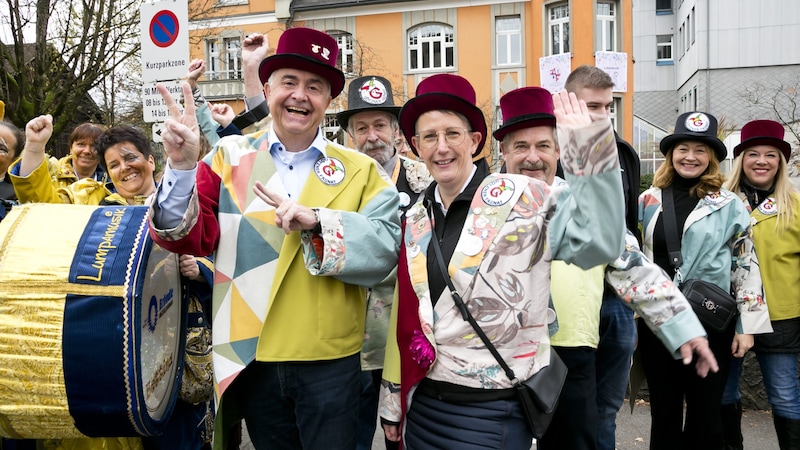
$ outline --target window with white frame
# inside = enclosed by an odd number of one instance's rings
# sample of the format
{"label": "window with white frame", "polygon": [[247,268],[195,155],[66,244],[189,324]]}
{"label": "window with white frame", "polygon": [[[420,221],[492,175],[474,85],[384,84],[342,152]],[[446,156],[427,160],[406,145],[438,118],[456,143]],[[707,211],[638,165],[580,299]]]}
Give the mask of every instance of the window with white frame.
{"label": "window with white frame", "polygon": [[207,80],[237,80],[242,79],[241,44],[241,37],[232,37],[230,38],[217,39],[217,38],[206,40],[205,45],[207,64],[205,75]]}
{"label": "window with white frame", "polygon": [[569,34],[570,26],[570,13],[568,4],[567,3],[553,5],[548,7],[549,46],[549,54],[552,55],[570,52]]}
{"label": "window with white frame", "polygon": [[419,70],[449,68],[454,68],[454,35],[453,28],[444,24],[432,23],[426,23],[411,29],[408,33],[408,48],[409,70]]}
{"label": "window with white frame", "polygon": [[222,64],[220,58],[219,46],[216,39],[211,39],[206,41],[206,56],[207,60],[205,76],[207,80],[218,80],[221,66]]}
{"label": "window with white frame", "polygon": [[617,116],[619,111],[621,110],[621,98],[614,97],[610,106],[609,113],[609,117],[612,123],[613,128],[617,131],[618,118]]}
{"label": "window with white frame", "polygon": [[597,18],[595,42],[596,51],[617,51],[616,36],[616,15],[617,7],[616,2],[603,1],[597,3]]}
{"label": "window with white frame", "polygon": [[507,16],[505,17],[497,17],[495,20],[496,42],[497,65],[512,65],[521,63],[521,21],[519,16]]}
{"label": "window with white frame", "polygon": [[671,11],[672,9],[672,0],[656,0],[656,11]]}
{"label": "window with white frame", "polygon": [[225,79],[242,79],[241,48],[241,38],[236,37],[234,38],[225,38],[223,42],[225,46],[225,59],[226,63],[225,68]]}
{"label": "window with white frame", "polygon": [[341,145],[345,145],[345,130],[342,129],[335,114],[326,114],[321,127],[326,139],[337,143]]}
{"label": "window with white frame", "polygon": [[346,74],[352,74],[355,72],[354,59],[354,42],[352,34],[342,31],[335,30],[327,32],[336,39],[339,52],[337,58],[336,66]]}
{"label": "window with white frame", "polygon": [[672,35],[656,35],[657,43],[657,61],[670,61],[673,59],[672,54]]}

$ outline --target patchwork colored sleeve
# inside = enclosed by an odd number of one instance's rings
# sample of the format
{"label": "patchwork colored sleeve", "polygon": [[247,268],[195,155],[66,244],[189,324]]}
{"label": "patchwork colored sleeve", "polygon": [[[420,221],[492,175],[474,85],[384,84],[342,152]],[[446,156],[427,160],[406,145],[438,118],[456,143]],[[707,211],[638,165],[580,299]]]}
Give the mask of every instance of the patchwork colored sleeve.
{"label": "patchwork colored sleeve", "polygon": [[738,203],[744,215],[747,226],[733,237],[732,244],[731,285],[737,301],[740,313],[737,322],[737,332],[741,334],[757,334],[773,332],[761,278],[760,267],[754,248],[752,236],[753,229],[750,223],[749,218],[741,203]]}

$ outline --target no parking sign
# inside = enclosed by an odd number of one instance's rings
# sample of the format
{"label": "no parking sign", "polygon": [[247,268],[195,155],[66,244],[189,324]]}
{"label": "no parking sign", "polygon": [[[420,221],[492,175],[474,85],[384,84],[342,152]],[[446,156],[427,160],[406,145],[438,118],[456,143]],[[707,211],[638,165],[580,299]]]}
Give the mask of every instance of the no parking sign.
{"label": "no parking sign", "polygon": [[188,2],[180,0],[176,1],[167,0],[155,3],[144,3],[141,8],[141,32],[142,78],[145,83],[168,80],[176,80],[185,77],[189,62],[188,15]]}

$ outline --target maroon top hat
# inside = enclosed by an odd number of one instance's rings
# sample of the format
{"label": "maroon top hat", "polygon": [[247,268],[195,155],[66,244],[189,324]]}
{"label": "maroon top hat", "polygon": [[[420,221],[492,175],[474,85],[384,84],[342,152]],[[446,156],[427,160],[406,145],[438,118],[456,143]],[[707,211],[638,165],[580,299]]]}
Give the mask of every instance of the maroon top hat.
{"label": "maroon top hat", "polygon": [[791,145],[784,140],[785,129],[780,123],[770,120],[755,120],[745,124],[741,131],[741,143],[734,148],[734,157],[738,157],[740,153],[748,148],[758,145],[769,145],[778,148],[788,162],[791,152]]}
{"label": "maroon top hat", "polygon": [[436,110],[446,110],[456,112],[466,117],[473,131],[481,132],[481,140],[472,156],[476,156],[482,149],[487,137],[487,126],[482,112],[476,105],[476,95],[473,87],[466,79],[458,75],[446,74],[437,74],[424,79],[418,84],[415,97],[407,102],[400,112],[400,128],[414,154],[418,156],[417,150],[413,144],[412,137],[415,133],[416,121],[423,113]]}
{"label": "maroon top hat", "polygon": [[350,82],[348,90],[348,109],[337,114],[337,120],[342,128],[347,129],[350,117],[357,113],[365,111],[382,111],[391,114],[397,118],[401,107],[394,105],[392,89],[389,81],[385,78],[378,76],[365,76],[354,79]]}
{"label": "maroon top hat", "polygon": [[719,161],[723,161],[727,156],[727,149],[724,144],[717,136],[718,124],[716,118],[710,114],[696,111],[681,114],[677,119],[673,134],[664,137],[659,144],[662,154],[666,155],[668,151],[681,142],[686,141],[696,141],[701,142],[711,147]]}
{"label": "maroon top hat", "polygon": [[266,83],[272,73],[276,70],[284,68],[290,68],[310,72],[325,78],[331,84],[331,96],[335,98],[342,91],[345,82],[344,75],[336,66],[338,51],[338,46],[336,40],[326,33],[314,29],[298,27],[285,30],[279,39],[275,54],[264,59],[261,63],[259,69],[259,76],[262,84]]}
{"label": "maroon top hat", "polygon": [[492,134],[498,141],[502,140],[508,133],[522,129],[539,126],[556,126],[552,96],[546,89],[539,87],[524,87],[509,92],[503,95],[500,100],[500,106],[504,124]]}

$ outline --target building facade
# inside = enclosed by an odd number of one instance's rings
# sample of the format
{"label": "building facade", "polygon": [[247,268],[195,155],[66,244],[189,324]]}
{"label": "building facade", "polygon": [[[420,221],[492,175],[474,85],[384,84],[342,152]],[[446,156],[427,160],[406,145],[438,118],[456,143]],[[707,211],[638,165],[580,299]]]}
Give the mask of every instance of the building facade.
{"label": "building facade", "polygon": [[[427,76],[440,73],[454,73],[468,78],[476,89],[478,104],[483,110],[492,130],[500,125],[499,99],[505,93],[522,86],[541,85],[540,57],[569,53],[571,69],[583,64],[595,65],[595,51],[607,51],[625,53],[627,86],[633,86],[633,65],[632,0],[493,0],[416,0],[396,1],[374,0],[218,0],[203,11],[190,11],[192,31],[191,58],[206,58],[208,70],[199,86],[210,101],[235,101],[235,107],[241,108],[241,40],[248,34],[254,32],[266,33],[274,46],[285,27],[304,26],[326,31],[336,37],[340,46],[339,66],[349,79],[368,74],[384,75],[393,85],[395,101],[399,103],[413,97],[417,84]],[[615,92],[614,121],[619,133],[629,139],[633,136],[633,91]],[[347,108],[345,93],[333,101],[324,125],[327,136],[345,143],[346,135],[334,120],[335,113]],[[499,166],[496,145],[489,138],[484,154]]]}
{"label": "building facade", "polygon": [[729,168],[733,147],[739,143],[741,126],[753,119],[772,119],[784,123],[787,131],[786,138],[796,148],[800,125],[800,110],[793,111],[793,105],[800,100],[800,2],[794,0],[638,0],[633,4],[634,106],[634,143],[642,158],[643,173],[653,173],[663,159],[658,149],[658,141],[673,129],[675,120],[680,113],[693,110],[707,111],[720,119],[721,135],[729,150],[729,158],[722,168]]}

